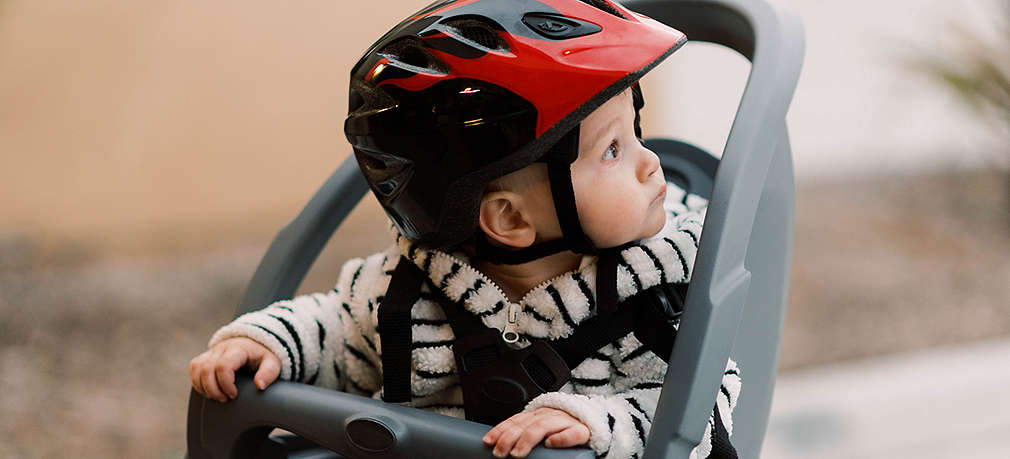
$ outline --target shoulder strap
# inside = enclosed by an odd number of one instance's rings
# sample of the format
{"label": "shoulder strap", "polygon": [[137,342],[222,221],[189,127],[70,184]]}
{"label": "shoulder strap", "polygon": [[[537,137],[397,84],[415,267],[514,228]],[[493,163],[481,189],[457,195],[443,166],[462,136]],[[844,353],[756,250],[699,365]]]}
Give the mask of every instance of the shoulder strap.
{"label": "shoulder strap", "polygon": [[382,349],[381,359],[383,370],[383,401],[400,404],[411,400],[410,382],[411,346],[412,341],[410,315],[411,309],[419,297],[422,283],[425,277],[424,272],[402,255],[392,275],[386,294],[380,302],[378,312],[379,332]]}
{"label": "shoulder strap", "polygon": [[440,300],[439,304],[445,314],[451,328],[456,339],[474,332],[479,332],[490,328],[485,325],[480,319],[465,309],[463,305],[449,299],[443,291],[435,286],[430,280],[428,280],[429,286],[433,292],[436,292],[437,296]]}
{"label": "shoulder strap", "polygon": [[[621,302],[614,311],[601,313],[582,322],[569,337],[547,343],[562,357],[569,368],[574,368],[598,349],[632,332],[651,351],[665,360],[669,359],[676,333],[676,325],[682,312],[687,284],[663,284],[643,291]],[[379,331],[382,347],[383,387],[383,401],[401,403],[410,401],[411,330],[410,311],[420,295],[421,287],[426,278],[425,273],[407,258],[401,257],[392,274],[389,287],[378,308]],[[443,297],[443,308],[457,337],[487,328],[481,321],[458,305]]]}
{"label": "shoulder strap", "polygon": [[[665,361],[669,360],[674,342],[688,284],[677,283],[657,285],[624,300],[610,313],[603,312],[580,323],[572,334],[564,339],[545,342],[562,357],[569,368],[574,368],[600,348],[632,332],[647,348]],[[458,305],[443,296],[442,306],[456,337],[487,328],[481,321]]]}
{"label": "shoulder strap", "polygon": [[626,335],[633,330],[636,320],[631,308],[627,307],[622,303],[615,311],[609,314],[596,315],[582,322],[569,337],[554,341],[548,342],[562,357],[570,368],[574,368],[600,348]]}
{"label": "shoulder strap", "polygon": [[636,336],[647,348],[665,361],[669,360],[676,334],[676,328],[683,310],[683,302],[688,284],[677,284],[662,284],[642,291],[620,303],[614,312],[609,314],[603,313],[588,319],[579,325],[573,334],[561,340],[549,342],[565,360],[570,368],[574,368],[601,347],[633,332]]}
{"label": "shoulder strap", "polygon": [[635,326],[633,330],[637,338],[648,349],[665,361],[669,361],[679,325],[680,319],[683,312],[688,284],[684,283],[674,283],[672,284],[661,284],[645,290],[626,300],[627,304],[637,312]]}

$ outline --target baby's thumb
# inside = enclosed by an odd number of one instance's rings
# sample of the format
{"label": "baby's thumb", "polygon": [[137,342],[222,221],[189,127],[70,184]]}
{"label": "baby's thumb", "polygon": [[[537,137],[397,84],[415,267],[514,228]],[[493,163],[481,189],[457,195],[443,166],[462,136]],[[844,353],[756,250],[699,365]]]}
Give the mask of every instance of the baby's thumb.
{"label": "baby's thumb", "polygon": [[254,384],[258,389],[263,390],[278,378],[281,368],[279,359],[273,354],[268,352],[264,355],[257,371],[254,376]]}

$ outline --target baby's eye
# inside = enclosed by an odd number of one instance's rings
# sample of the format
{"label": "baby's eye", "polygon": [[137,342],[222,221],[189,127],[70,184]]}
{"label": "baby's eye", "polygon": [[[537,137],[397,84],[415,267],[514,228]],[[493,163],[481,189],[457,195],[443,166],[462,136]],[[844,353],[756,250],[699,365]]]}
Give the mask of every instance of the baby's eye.
{"label": "baby's eye", "polygon": [[618,152],[617,144],[616,141],[610,144],[607,148],[603,154],[602,159],[606,161],[616,159]]}

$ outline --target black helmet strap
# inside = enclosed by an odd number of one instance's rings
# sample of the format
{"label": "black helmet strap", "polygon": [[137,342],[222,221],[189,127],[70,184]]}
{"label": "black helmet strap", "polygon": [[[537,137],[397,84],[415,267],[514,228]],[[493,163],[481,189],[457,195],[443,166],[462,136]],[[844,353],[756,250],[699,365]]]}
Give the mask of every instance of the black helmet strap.
{"label": "black helmet strap", "polygon": [[571,173],[571,165],[577,159],[578,151],[579,127],[576,126],[558,142],[549,154],[543,160],[547,163],[549,183],[556,214],[562,231],[563,239],[569,249],[576,253],[589,254],[598,254],[599,250],[584,232],[579,219]]}
{"label": "black helmet strap", "polygon": [[547,165],[549,183],[556,214],[562,231],[562,238],[539,243],[517,250],[495,246],[488,241],[486,235],[479,233],[476,238],[477,257],[495,264],[521,264],[568,250],[584,254],[598,254],[599,251],[583,231],[578,216],[571,176],[571,166],[578,154],[579,128],[577,124],[557,142],[540,160]]}
{"label": "black helmet strap", "polygon": [[579,220],[571,174],[571,165],[578,156],[579,127],[576,126],[560,140],[542,160],[547,164],[550,187],[556,213],[562,232],[562,238],[539,243],[520,250],[509,250],[492,245],[483,234],[478,234],[476,246],[478,257],[496,264],[520,264],[568,250],[584,254],[593,254],[598,256],[596,300],[599,313],[608,313],[613,311],[616,306],[618,297],[616,287],[618,258],[620,253],[628,244],[611,248],[599,249],[584,232]]}
{"label": "black helmet strap", "polygon": [[644,106],[644,96],[640,84],[637,82],[631,86],[633,106],[635,111],[634,124],[635,135],[640,139],[643,138],[641,126],[641,110]]}
{"label": "black helmet strap", "polygon": [[[616,307],[618,297],[616,288],[617,274],[617,261],[620,253],[627,245],[602,249],[598,248],[584,232],[579,220],[571,175],[571,164],[575,159],[567,161],[561,157],[556,156],[548,160],[548,174],[556,212],[561,228],[565,245],[571,250],[577,253],[598,255],[596,290],[598,313],[611,313]],[[578,126],[574,131],[574,151],[577,156],[578,146]]]}
{"label": "black helmet strap", "polygon": [[[478,257],[495,264],[521,264],[568,250],[578,253],[599,256],[597,274],[597,301],[601,313],[611,312],[617,303],[616,281],[619,253],[631,243],[604,249],[598,248],[584,232],[579,220],[571,174],[571,166],[578,156],[580,125],[577,125],[567,133],[540,159],[547,164],[550,187],[556,213],[562,232],[563,238],[539,243],[519,250],[510,250],[492,245],[482,233],[476,236],[476,248]],[[641,139],[640,112],[645,103],[640,85],[637,81],[631,86],[633,107],[635,111],[634,126],[636,135]]]}

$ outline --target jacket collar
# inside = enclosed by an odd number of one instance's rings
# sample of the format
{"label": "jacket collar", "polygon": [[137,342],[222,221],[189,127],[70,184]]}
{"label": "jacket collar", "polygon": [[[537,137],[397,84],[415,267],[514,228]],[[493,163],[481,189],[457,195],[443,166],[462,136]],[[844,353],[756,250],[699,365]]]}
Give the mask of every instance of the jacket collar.
{"label": "jacket collar", "polygon": [[[562,274],[535,287],[515,302],[510,302],[500,287],[470,264],[465,254],[445,252],[426,248],[411,242],[393,228],[399,252],[424,271],[433,285],[452,300],[461,303],[465,309],[480,318],[487,326],[498,329],[513,327],[524,337],[555,339],[568,336],[578,324],[595,314],[597,257],[585,256],[579,268]],[[656,236],[636,242],[622,250],[618,259],[617,288],[619,300],[623,300],[641,291],[662,283],[676,283],[689,281],[694,262],[703,216],[695,212],[677,216],[669,215],[665,226]]]}

